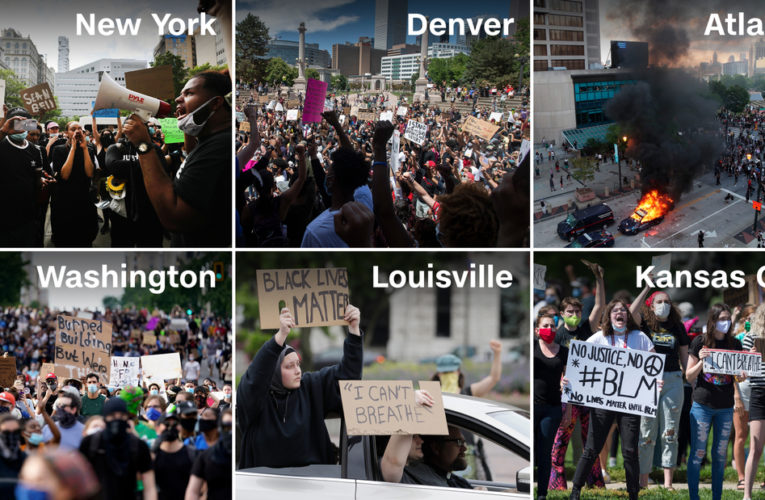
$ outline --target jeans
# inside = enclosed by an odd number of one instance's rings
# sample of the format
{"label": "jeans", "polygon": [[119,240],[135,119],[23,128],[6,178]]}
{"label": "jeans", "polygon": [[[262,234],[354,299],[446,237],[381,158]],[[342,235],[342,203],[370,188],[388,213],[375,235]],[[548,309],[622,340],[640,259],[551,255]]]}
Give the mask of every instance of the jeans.
{"label": "jeans", "polygon": [[689,455],[687,466],[687,476],[690,500],[698,500],[699,479],[701,463],[706,453],[708,439],[711,425],[714,426],[713,444],[710,452],[712,463],[712,486],[713,500],[720,500],[722,495],[724,470],[727,456],[728,441],[731,433],[733,418],[733,408],[715,409],[694,402],[691,408],[690,416],[691,426],[691,451]]}
{"label": "jeans", "polygon": [[537,498],[546,497],[547,493],[551,467],[551,456],[552,448],[558,428],[562,418],[562,409],[560,404],[555,406],[540,404],[538,405],[534,404],[534,430],[535,456],[537,468]]}
{"label": "jeans", "polygon": [[647,474],[651,472],[653,465],[659,464],[664,468],[672,468],[676,466],[680,417],[683,405],[684,393],[682,372],[666,372],[663,377],[664,383],[660,394],[656,417],[641,417],[639,450],[640,454],[640,474]]}
{"label": "jeans", "polygon": [[598,455],[604,446],[613,423],[616,421],[622,442],[622,452],[626,477],[626,482],[630,500],[637,500],[639,490],[639,473],[638,444],[640,424],[640,416],[607,410],[591,408],[590,414],[589,430],[584,452],[577,465],[573,481],[574,488],[581,489],[585,482],[586,477],[594,462],[598,459]]}

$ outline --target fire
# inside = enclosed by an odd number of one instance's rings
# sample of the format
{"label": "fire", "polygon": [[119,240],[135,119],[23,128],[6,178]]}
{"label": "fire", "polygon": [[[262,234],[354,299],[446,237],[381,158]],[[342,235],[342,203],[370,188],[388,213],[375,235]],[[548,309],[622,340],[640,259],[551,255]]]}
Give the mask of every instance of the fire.
{"label": "fire", "polygon": [[666,214],[672,208],[673,200],[666,194],[661,193],[657,190],[651,190],[643,196],[631,217],[636,220],[646,222],[650,221]]}

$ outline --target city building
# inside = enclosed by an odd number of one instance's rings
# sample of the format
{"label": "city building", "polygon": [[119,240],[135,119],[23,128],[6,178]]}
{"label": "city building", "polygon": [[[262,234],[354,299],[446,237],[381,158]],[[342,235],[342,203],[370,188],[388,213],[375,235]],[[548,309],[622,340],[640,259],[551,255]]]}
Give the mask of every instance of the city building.
{"label": "city building", "polygon": [[[420,55],[419,50],[415,53],[411,53],[395,56],[387,56],[382,58],[380,73],[388,79],[395,80],[409,80],[413,74],[419,74]],[[465,45],[451,44],[434,43],[428,47],[428,59],[451,58],[461,53],[470,55],[470,51]]]}
{"label": "city building", "polygon": [[371,40],[365,37],[361,37],[357,43],[333,44],[332,55],[332,68],[345,76],[372,74],[380,74],[382,58],[386,56],[387,51],[373,48]]}
{"label": "city building", "polygon": [[63,36],[58,36],[58,72],[64,73],[69,71],[69,41],[67,37]]}
{"label": "city building", "polygon": [[4,49],[2,45],[0,45],[0,70],[4,70],[11,69],[5,64],[5,60],[3,56],[4,54]]}
{"label": "city building", "polygon": [[[728,61],[722,65],[722,75],[747,75],[748,69],[748,62],[746,58],[742,57],[739,61],[735,61],[734,55],[731,55]],[[740,54],[742,56],[745,54]]]}
{"label": "city building", "polygon": [[534,0],[533,58],[534,62],[534,71],[546,71],[555,69],[578,70],[601,68],[599,16],[599,0]]}
{"label": "city building", "polygon": [[[288,64],[296,67],[299,56],[299,42],[290,40],[270,39],[266,47],[266,55],[261,57],[262,59],[280,58]],[[330,68],[332,60],[329,51],[320,49],[318,43],[305,43],[305,57],[307,67],[314,67]]]}
{"label": "city building", "polygon": [[225,51],[225,41],[223,35],[223,30],[217,17],[211,26],[215,32],[216,36],[195,34],[194,37],[196,56],[196,65],[202,65],[206,63],[210,64],[211,66],[226,65],[227,61]]}
{"label": "city building", "polygon": [[510,0],[509,18],[513,18],[515,22],[510,27],[510,36],[514,36],[516,32],[519,21],[529,19],[530,13],[530,2],[527,0]]}
{"label": "city building", "polygon": [[408,0],[376,0],[375,5],[374,36],[374,49],[385,51],[398,44],[405,43],[407,32]]}
{"label": "city building", "polygon": [[7,28],[0,31],[0,45],[3,49],[2,55],[4,64],[7,68],[13,71],[18,79],[22,81],[28,86],[32,86],[47,82],[52,86],[53,82],[48,79],[50,75],[47,69],[47,65],[44,56],[38,53],[36,46],[29,37],[22,36],[19,32],[12,28]]}
{"label": "city building", "polygon": [[125,86],[125,73],[128,72],[148,68],[148,62],[143,60],[125,59],[100,59],[73,69],[68,72],[55,74],[55,88],[54,93],[58,99],[62,116],[71,117],[89,115],[92,109],[92,105],[97,95],[102,73],[108,73],[120,86]]}
{"label": "city building", "polygon": [[153,55],[155,59],[162,54],[169,52],[183,59],[185,68],[189,69],[197,66],[196,59],[195,37],[186,35],[171,35],[167,34],[161,37],[154,49]]}
{"label": "city building", "polygon": [[395,45],[388,50],[386,56],[396,56],[408,54],[419,53],[421,49],[421,44],[408,44],[404,43]]}

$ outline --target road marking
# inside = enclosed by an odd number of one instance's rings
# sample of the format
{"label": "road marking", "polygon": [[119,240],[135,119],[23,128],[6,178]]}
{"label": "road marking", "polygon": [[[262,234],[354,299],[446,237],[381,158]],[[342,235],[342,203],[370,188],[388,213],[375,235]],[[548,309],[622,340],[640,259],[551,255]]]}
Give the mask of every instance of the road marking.
{"label": "road marking", "polygon": [[738,200],[720,209],[698,221],[685,227],[684,229],[680,230],[666,238],[659,241],[653,247],[659,246],[659,244],[666,240],[671,238],[678,234],[679,234],[704,221],[709,218],[714,216],[723,211],[729,208],[734,206],[740,202]]}

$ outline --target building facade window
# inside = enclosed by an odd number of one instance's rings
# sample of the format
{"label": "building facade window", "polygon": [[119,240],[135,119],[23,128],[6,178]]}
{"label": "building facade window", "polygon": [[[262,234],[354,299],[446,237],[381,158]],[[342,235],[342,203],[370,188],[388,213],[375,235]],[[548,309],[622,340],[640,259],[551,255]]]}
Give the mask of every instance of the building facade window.
{"label": "building facade window", "polygon": [[550,45],[550,54],[553,56],[584,56],[584,45]]}
{"label": "building facade window", "polygon": [[550,28],[549,33],[550,40],[555,41],[584,41],[584,33],[580,31],[551,29]]}
{"label": "building facade window", "polygon": [[548,55],[547,50],[547,46],[545,45],[536,44],[535,46],[534,44],[534,56],[546,56]]}
{"label": "building facade window", "polygon": [[547,24],[551,26],[578,27],[583,27],[583,17],[579,16],[575,16],[559,15],[547,14]]}
{"label": "building facade window", "polygon": [[546,40],[547,38],[547,30],[543,29],[534,29],[534,40]]}

